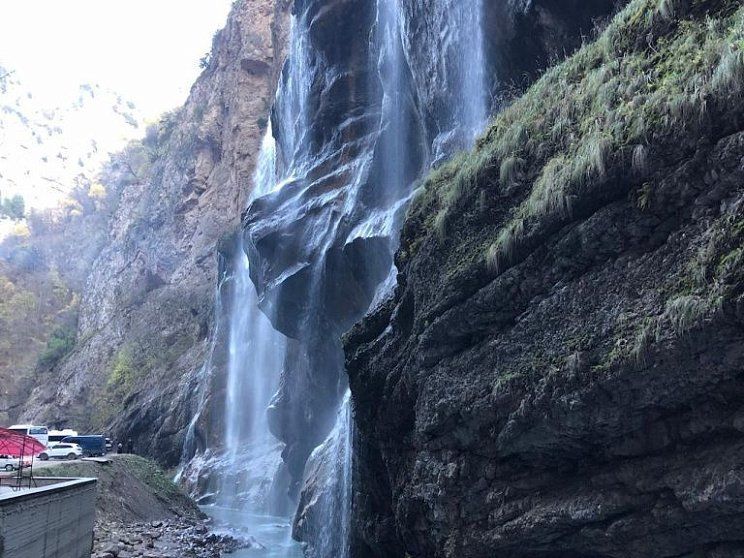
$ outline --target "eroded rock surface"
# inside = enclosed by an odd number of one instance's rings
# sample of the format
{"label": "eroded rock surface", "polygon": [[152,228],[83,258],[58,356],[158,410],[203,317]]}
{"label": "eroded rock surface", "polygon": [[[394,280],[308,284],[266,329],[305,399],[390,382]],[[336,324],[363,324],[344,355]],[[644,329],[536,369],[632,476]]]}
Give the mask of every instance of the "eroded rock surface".
{"label": "eroded rock surface", "polygon": [[[402,216],[414,181],[432,164],[468,145],[479,122],[469,122],[460,109],[471,101],[464,98],[461,83],[468,71],[466,5],[458,2],[427,3],[407,0],[399,4],[366,0],[304,1],[295,2],[296,32],[303,40],[292,47],[271,118],[279,146],[283,187],[253,202],[243,220],[245,243],[261,305],[277,329],[291,338],[281,385],[270,409],[272,432],[288,446],[283,455],[294,478],[299,482],[308,455],[330,431],[346,382],[340,336],[367,311],[388,280]],[[551,60],[578,45],[582,34],[591,32],[595,19],[610,12],[611,2],[600,2],[581,9],[575,2],[486,3],[483,81],[483,121],[491,104],[515,85],[536,76]],[[515,54],[528,32],[534,47],[524,56]],[[292,88],[305,79],[305,98]],[[498,37],[492,32],[497,20],[502,28]]]}
{"label": "eroded rock surface", "polygon": [[[741,480],[744,346],[743,281],[740,255],[744,137],[741,80],[728,81],[726,38],[742,32],[740,3],[721,1],[686,3],[673,18],[658,11],[656,2],[635,1],[599,43],[541,82],[494,124],[474,154],[433,178],[407,218],[396,262],[400,271],[394,296],[351,332],[345,344],[357,422],[355,505],[358,556],[583,557],[742,556],[744,519],[744,484]],[[584,132],[579,131],[592,109],[581,108],[565,121],[565,135],[541,135],[564,113],[557,96],[573,111],[572,99],[612,64],[613,52],[621,52],[654,87],[668,76],[664,64],[672,60],[686,68],[653,94],[623,106],[624,96],[600,101],[604,115],[625,106],[649,117],[641,137],[614,120],[596,121],[600,131],[611,121],[620,126],[605,137],[629,137],[629,145],[613,144],[587,173],[545,182],[557,168],[582,168]],[[443,192],[463,177],[474,160],[473,185],[445,209]],[[694,67],[685,60],[684,44],[710,56],[707,66]],[[684,116],[665,118],[676,101],[685,106]],[[720,35],[701,32],[707,19],[717,22]],[[507,150],[509,131],[525,133]],[[694,80],[698,97],[685,87]],[[438,232],[434,220],[443,211]]]}

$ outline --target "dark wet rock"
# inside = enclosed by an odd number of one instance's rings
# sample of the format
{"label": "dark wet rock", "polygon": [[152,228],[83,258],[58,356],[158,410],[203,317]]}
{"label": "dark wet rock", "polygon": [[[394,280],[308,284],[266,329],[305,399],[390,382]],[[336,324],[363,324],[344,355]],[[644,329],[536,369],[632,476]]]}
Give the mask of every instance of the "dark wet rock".
{"label": "dark wet rock", "polygon": [[[632,165],[632,150],[614,152],[603,172],[590,178],[570,201],[570,210],[541,213],[525,225],[523,241],[493,266],[486,263],[486,250],[529,196],[546,160],[563,152],[546,143],[547,153],[529,155],[515,184],[500,184],[499,165],[480,169],[476,183],[452,208],[444,235],[431,226],[438,207],[437,197],[424,198],[407,219],[396,260],[400,271],[394,296],[348,334],[345,345],[358,429],[355,451],[355,519],[357,556],[466,557],[611,557],[742,556],[744,517],[744,485],[739,474],[744,448],[740,418],[744,381],[743,265],[736,247],[742,242],[744,150],[742,81],[732,93],[709,88],[705,98],[686,107],[695,118],[648,130],[649,165]],[[693,4],[686,25],[704,26],[705,17],[723,17],[741,4],[714,0]],[[639,36],[642,53],[663,29],[662,25]],[[548,93],[538,89],[533,100]]]}

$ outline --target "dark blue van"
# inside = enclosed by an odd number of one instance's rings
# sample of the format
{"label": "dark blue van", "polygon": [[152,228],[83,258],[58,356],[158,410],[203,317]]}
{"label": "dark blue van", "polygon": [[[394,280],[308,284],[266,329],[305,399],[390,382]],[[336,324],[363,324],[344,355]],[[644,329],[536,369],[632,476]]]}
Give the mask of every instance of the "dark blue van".
{"label": "dark blue van", "polygon": [[105,437],[98,435],[85,435],[83,436],[70,436],[66,437],[61,441],[64,443],[71,443],[78,444],[81,448],[84,456],[89,457],[104,456],[106,453],[106,442]]}

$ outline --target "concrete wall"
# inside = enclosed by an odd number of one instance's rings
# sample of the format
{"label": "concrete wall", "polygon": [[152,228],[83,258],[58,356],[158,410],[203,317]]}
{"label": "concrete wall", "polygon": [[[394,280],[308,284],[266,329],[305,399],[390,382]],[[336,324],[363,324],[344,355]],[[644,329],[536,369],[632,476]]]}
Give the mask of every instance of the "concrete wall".
{"label": "concrete wall", "polygon": [[62,479],[52,485],[50,479],[39,479],[39,487],[8,494],[0,494],[0,558],[90,558],[92,546],[95,511],[96,479]]}

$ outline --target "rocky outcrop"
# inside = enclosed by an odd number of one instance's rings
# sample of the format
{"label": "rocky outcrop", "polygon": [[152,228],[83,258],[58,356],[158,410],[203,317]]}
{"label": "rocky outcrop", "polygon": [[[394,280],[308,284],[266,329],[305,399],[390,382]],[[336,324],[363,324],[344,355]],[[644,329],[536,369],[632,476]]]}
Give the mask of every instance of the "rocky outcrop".
{"label": "rocky outcrop", "polygon": [[[217,244],[222,237],[235,231],[252,185],[252,174],[281,65],[288,32],[288,4],[282,1],[263,0],[235,3],[226,27],[216,36],[207,68],[193,87],[187,103],[147,133],[149,171],[126,188],[112,221],[109,242],[93,267],[81,305],[77,347],[56,370],[57,381],[37,386],[26,406],[23,418],[43,423],[72,426],[82,430],[103,429],[120,438],[133,437],[138,451],[154,456],[166,464],[175,465],[181,456],[185,433],[198,399],[199,374],[210,342],[218,271]],[[217,413],[204,412],[199,423],[201,444],[208,444],[210,435],[220,435],[221,405],[216,394]],[[209,388],[219,391],[219,383]]]}
{"label": "rocky outcrop", "polygon": [[[601,2],[589,8],[562,11],[562,2],[530,2],[506,7],[486,3],[486,30],[500,21],[504,36],[490,39],[481,59],[483,110],[477,123],[460,115],[463,102],[461,80],[470,70],[471,56],[464,42],[471,36],[464,24],[475,16],[467,3],[392,2],[364,0],[323,2],[307,0],[295,2],[295,35],[272,114],[273,129],[279,145],[283,186],[252,203],[243,220],[245,245],[251,262],[251,275],[259,293],[261,306],[278,330],[291,338],[281,385],[270,409],[272,432],[288,446],[283,454],[293,477],[299,482],[308,455],[330,431],[346,382],[340,338],[384,290],[390,275],[398,228],[414,182],[428,166],[472,141],[472,131],[486,116],[490,90],[498,97],[519,81],[578,43],[582,33],[589,33],[595,17],[609,13],[610,2]],[[515,49],[527,27],[536,33],[530,53],[505,65],[498,50],[506,45]],[[558,39],[558,29],[571,40]],[[499,19],[508,13],[509,23]]]}
{"label": "rocky outcrop", "polygon": [[386,276],[393,255],[380,235],[354,238],[354,229],[361,219],[353,200],[370,189],[368,155],[373,151],[378,129],[380,108],[369,85],[375,78],[373,60],[366,39],[375,17],[374,2],[296,2],[297,16],[290,56],[282,77],[282,84],[272,116],[281,160],[280,173],[288,182],[279,190],[255,201],[244,218],[245,243],[251,262],[251,275],[261,298],[261,306],[278,330],[290,338],[280,390],[269,409],[272,432],[287,445],[285,458],[296,484],[301,478],[306,458],[331,429],[338,401],[345,388],[340,337],[372,300],[377,284]]}
{"label": "rocky outcrop", "polygon": [[739,473],[744,441],[741,425],[744,355],[742,220],[744,58],[742,53],[744,14],[738,2],[719,0],[674,3],[634,0],[595,42],[553,70],[499,116],[474,150],[430,176],[407,217],[396,261],[399,271],[395,294],[349,334],[345,345],[356,418],[354,506],[357,556],[586,557],[740,556],[743,551],[744,489]]}

